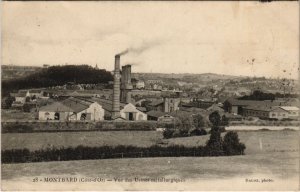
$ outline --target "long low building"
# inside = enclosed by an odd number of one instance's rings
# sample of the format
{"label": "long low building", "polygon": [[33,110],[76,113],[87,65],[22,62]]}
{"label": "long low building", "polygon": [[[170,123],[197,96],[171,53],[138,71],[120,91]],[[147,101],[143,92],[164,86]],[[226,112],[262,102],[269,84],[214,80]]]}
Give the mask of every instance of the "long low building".
{"label": "long low building", "polygon": [[277,120],[286,119],[298,119],[299,117],[299,109],[298,107],[284,106],[268,106],[270,107],[262,106],[257,106],[255,107],[245,107],[244,110],[244,114],[245,116],[249,116],[258,117],[264,119],[279,119]]}
{"label": "long low building", "polygon": [[104,110],[100,104],[94,101],[83,100],[77,98],[71,97],[67,99],[59,102],[55,102],[49,105],[44,106],[39,109],[39,120],[49,120],[70,121],[85,121],[83,120],[92,121],[99,121],[104,120]]}

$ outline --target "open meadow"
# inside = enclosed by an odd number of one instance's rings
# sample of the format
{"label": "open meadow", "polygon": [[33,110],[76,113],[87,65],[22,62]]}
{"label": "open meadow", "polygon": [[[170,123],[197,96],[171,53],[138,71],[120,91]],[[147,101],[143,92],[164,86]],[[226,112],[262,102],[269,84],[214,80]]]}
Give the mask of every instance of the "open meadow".
{"label": "open meadow", "polygon": [[[177,145],[194,146],[205,145],[210,135],[163,139],[162,132],[154,131],[106,131],[102,132],[98,131],[90,131],[88,132],[66,132],[44,133],[10,133],[2,134],[2,150],[11,149],[19,149],[26,148],[32,151],[34,150],[51,147],[75,147],[80,145],[93,147],[107,145],[111,146],[122,145],[129,145],[145,147],[157,144],[168,145]],[[294,146],[298,146],[299,131],[289,130],[281,130],[279,131],[238,131],[238,134],[241,141],[246,144],[246,154],[253,154],[262,153],[274,150],[290,149],[292,150]],[[222,133],[223,136],[226,133]]]}
{"label": "open meadow", "polygon": [[[70,189],[91,190],[100,187],[101,189],[128,190],[137,190],[141,187],[139,182],[123,183],[120,184],[110,181],[103,183],[63,183],[54,183],[42,182],[31,185],[27,185],[29,181],[36,177],[43,180],[46,177],[59,177],[70,176],[78,178],[103,178],[110,180],[116,177],[123,178],[174,178],[185,180],[176,184],[164,183],[160,183],[156,185],[149,183],[143,183],[144,190],[146,185],[149,190],[168,189],[174,189],[190,190],[194,189],[203,190],[229,190],[233,181],[237,185],[236,189],[258,190],[263,188],[268,190],[281,189],[287,189],[294,190],[299,188],[299,131],[283,130],[281,131],[238,131],[241,142],[245,143],[247,148],[244,156],[217,157],[178,157],[126,159],[112,159],[96,160],[53,162],[11,164],[2,164],[2,184],[3,189],[16,189],[21,186],[25,189],[32,190],[44,185],[49,187],[49,189],[62,189],[67,186]],[[90,146],[109,145],[116,145],[120,144],[127,145],[148,146],[160,142],[166,143],[166,145],[179,144],[191,146],[200,145],[204,145],[210,135],[181,138],[162,139],[162,133],[153,131],[117,131],[113,132],[71,132],[49,133],[2,134],[2,149],[19,148],[26,147],[32,150],[49,146],[50,145],[58,147],[65,145],[69,146],[86,145]],[[255,184],[250,182],[245,182],[246,179],[271,179],[273,182]],[[216,184],[212,185],[213,180]]]}

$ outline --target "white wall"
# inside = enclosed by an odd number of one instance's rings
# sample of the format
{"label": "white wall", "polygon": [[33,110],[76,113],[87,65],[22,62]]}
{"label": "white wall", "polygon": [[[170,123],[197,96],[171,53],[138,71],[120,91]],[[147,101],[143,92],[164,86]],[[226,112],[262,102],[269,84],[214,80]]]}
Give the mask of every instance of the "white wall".
{"label": "white wall", "polygon": [[25,103],[26,99],[25,97],[15,97],[15,100],[16,102]]}
{"label": "white wall", "polygon": [[129,103],[130,104],[125,105],[123,109],[120,111],[121,117],[127,120],[129,120],[128,114],[131,113],[133,113],[133,120],[136,121],[142,121],[147,120],[147,114],[144,113],[136,109],[136,108],[133,104]]}
{"label": "white wall", "polygon": [[[99,121],[104,120],[104,110],[101,105],[100,105],[96,102],[92,104],[87,109],[75,114],[72,112],[60,112],[60,121],[68,120],[73,121],[78,120],[76,121],[80,121],[81,115],[84,113],[90,113],[91,115],[91,121]],[[45,120],[49,119],[54,120],[54,118],[55,112],[39,111],[39,120]],[[47,114],[48,112],[48,116]]]}
{"label": "white wall", "polygon": [[86,114],[90,113],[91,115],[91,119],[89,120],[94,121],[99,121],[104,120],[104,110],[101,105],[100,105],[96,102],[92,104],[91,103],[90,107],[85,110],[78,113],[77,114],[77,120],[80,120],[82,113],[88,113]]}
{"label": "white wall", "polygon": [[[43,111],[39,111],[39,120],[45,120],[50,119],[54,120],[54,116],[55,112],[49,112]],[[49,115],[47,115],[48,112]]]}

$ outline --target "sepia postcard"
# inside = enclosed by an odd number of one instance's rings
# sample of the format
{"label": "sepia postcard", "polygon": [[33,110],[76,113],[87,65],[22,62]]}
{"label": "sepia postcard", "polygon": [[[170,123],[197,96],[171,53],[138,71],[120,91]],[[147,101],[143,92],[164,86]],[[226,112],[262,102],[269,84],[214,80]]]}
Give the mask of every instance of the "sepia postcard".
{"label": "sepia postcard", "polygon": [[299,175],[300,122],[299,51],[299,1],[280,1],[263,0],[259,1],[1,1],[1,190],[6,191],[296,191],[300,190]]}

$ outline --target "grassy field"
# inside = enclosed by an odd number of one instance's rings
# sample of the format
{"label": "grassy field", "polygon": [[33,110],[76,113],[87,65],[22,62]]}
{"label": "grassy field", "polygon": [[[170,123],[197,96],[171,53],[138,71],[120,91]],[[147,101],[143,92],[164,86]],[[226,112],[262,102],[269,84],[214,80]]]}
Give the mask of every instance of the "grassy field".
{"label": "grassy field", "polygon": [[[2,149],[8,149],[27,148],[30,150],[35,150],[54,146],[55,147],[67,146],[75,147],[79,145],[89,146],[118,145],[127,145],[142,146],[144,147],[153,145],[159,143],[164,143],[167,145],[172,145],[176,144],[188,146],[194,146],[205,145],[205,143],[208,139],[210,135],[167,139],[163,139],[162,132],[150,131],[109,131],[105,132],[69,132],[47,133],[14,133],[2,134]],[[277,150],[283,150],[286,148],[291,148],[296,145],[299,146],[298,141],[299,136],[297,131],[286,131],[239,131],[238,133],[241,141],[246,144],[246,154],[252,154],[263,153],[268,151]]]}
{"label": "grassy field", "polygon": [[38,115],[37,116],[37,112],[31,112],[31,113],[19,111],[20,110],[9,110],[11,109],[6,110],[2,109],[1,112],[1,117],[2,121],[18,121],[27,120],[25,121],[31,120],[35,120]]}
{"label": "grassy field", "polygon": [[[21,185],[23,189],[34,190],[44,186],[48,190],[76,189],[85,190],[106,189],[121,190],[136,190],[143,189],[160,190],[164,189],[201,190],[237,190],[241,189],[254,190],[279,190],[287,189],[294,190],[299,187],[299,132],[295,131],[247,131],[243,132],[238,132],[241,141],[247,145],[246,155],[242,156],[220,157],[208,157],[152,158],[130,159],[117,159],[95,160],[38,163],[2,164],[2,185],[3,189],[18,189]],[[154,144],[162,139],[161,132],[125,132],[117,131],[113,132],[49,133],[11,134],[2,134],[2,147],[11,148],[26,146],[32,149],[36,149],[41,147],[45,147],[49,144],[56,146],[85,144],[91,146],[107,144],[129,144],[141,146],[145,146]],[[113,179],[113,177],[126,178],[132,178],[136,177],[151,178],[163,177],[168,178],[178,178],[185,179],[184,183],[171,184],[169,183],[159,185],[151,183],[140,185],[137,183],[110,183],[82,183],[74,185],[70,183],[40,183],[33,186],[31,180],[35,177],[43,178],[46,176],[68,176],[90,178],[99,177],[109,179]],[[195,145],[203,145],[210,136],[203,136],[199,137],[177,138],[165,140],[170,145],[174,144]],[[245,183],[246,178],[271,179],[275,182],[255,185],[252,183]],[[15,142],[14,146],[10,145],[6,142]],[[38,145],[39,142],[44,143]]]}

